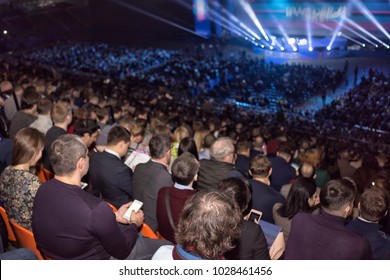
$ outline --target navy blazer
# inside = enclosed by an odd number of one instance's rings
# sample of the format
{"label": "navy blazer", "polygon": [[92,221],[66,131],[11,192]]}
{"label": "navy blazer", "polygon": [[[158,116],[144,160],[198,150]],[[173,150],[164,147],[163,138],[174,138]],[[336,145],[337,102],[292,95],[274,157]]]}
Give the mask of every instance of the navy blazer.
{"label": "navy blazer", "polygon": [[372,252],[373,259],[383,259],[390,260],[390,237],[383,232],[379,231],[379,223],[369,223],[362,220],[358,218],[353,219],[347,226],[349,229],[367,238],[370,244]]}
{"label": "navy blazer", "polygon": [[154,162],[150,160],[146,163],[142,163],[136,166],[134,173],[133,181],[134,191],[134,198],[143,202],[143,208],[145,220],[145,223],[149,225],[152,230],[156,231],[158,227],[157,219],[156,214],[157,209],[156,209],[158,193],[161,188],[167,186],[172,186],[173,182],[171,176],[168,171],[166,166],[160,163]]}
{"label": "navy blazer", "polygon": [[277,191],[279,192],[283,185],[289,184],[292,179],[295,179],[296,175],[296,172],[294,168],[287,162],[282,157],[276,156],[277,157],[273,157],[269,158],[272,164],[272,173],[270,178],[271,182],[271,186]]}
{"label": "navy blazer", "polygon": [[284,204],[285,199],[280,193],[276,191],[270,186],[258,181],[251,179],[250,183],[253,189],[252,200],[252,208],[261,211],[263,215],[260,219],[274,224],[273,213],[272,214],[274,204],[279,202]]}
{"label": "navy blazer", "polygon": [[100,153],[98,152],[93,155],[90,161],[89,176],[91,186],[102,194],[102,198],[118,208],[124,204],[133,200],[133,188],[132,183],[133,173],[131,169],[126,165],[116,156],[105,151]]}

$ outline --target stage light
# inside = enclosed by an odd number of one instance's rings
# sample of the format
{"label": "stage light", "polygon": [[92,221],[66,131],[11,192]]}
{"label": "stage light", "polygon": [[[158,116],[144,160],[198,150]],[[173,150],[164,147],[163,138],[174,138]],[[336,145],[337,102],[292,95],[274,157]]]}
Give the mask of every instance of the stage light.
{"label": "stage light", "polygon": [[289,38],[288,40],[288,44],[292,45],[296,43],[296,39],[294,38]]}
{"label": "stage light", "polygon": [[4,35],[7,35],[8,33],[7,29],[6,31],[5,29],[3,32]]}
{"label": "stage light", "polygon": [[207,39],[207,37],[197,33],[190,29],[180,25],[167,19],[161,17],[146,11],[130,4],[117,0],[111,0],[111,1],[116,3],[119,5],[128,9],[160,21],[172,26],[180,29],[197,36]]}
{"label": "stage light", "polygon": [[249,3],[244,1],[245,0],[239,0],[240,5],[241,5],[244,10],[248,15],[256,26],[267,41],[269,41],[269,38],[261,24],[256,16],[255,12],[254,11]]}
{"label": "stage light", "polygon": [[386,44],[378,38],[371,33],[366,30],[358,24],[355,22],[351,20],[346,18],[347,23],[351,24],[354,27],[358,29],[362,32],[369,36],[378,42],[385,46]]}
{"label": "stage light", "polygon": [[280,50],[283,51],[286,49],[283,47],[281,47]]}
{"label": "stage light", "polygon": [[261,47],[262,48],[266,47],[262,44]]}
{"label": "stage light", "polygon": [[367,8],[360,0],[356,0],[352,1],[360,10],[377,28],[385,34],[388,39],[390,39],[390,35],[378,21],[373,15]]}
{"label": "stage light", "polygon": [[295,47],[293,47],[293,51],[296,52],[299,50]]}
{"label": "stage light", "polygon": [[272,45],[269,47],[271,51],[272,49],[273,51],[274,47]]}
{"label": "stage light", "polygon": [[[364,45],[364,44],[344,34],[340,35],[362,46]],[[321,26],[326,29],[332,31],[333,31],[333,29],[324,24],[320,23],[315,23],[320,26]],[[371,43],[375,46],[375,43],[371,42],[370,40],[366,39],[367,41]],[[345,26],[344,24],[344,28],[347,28],[346,24]],[[358,35],[359,35],[361,34],[354,32]],[[361,38],[362,36],[364,40],[364,38],[362,35]]]}
{"label": "stage light", "polygon": [[311,47],[310,46],[308,50],[311,52],[313,51],[313,48]]}
{"label": "stage light", "polygon": [[[246,25],[238,19],[238,18],[228,11],[223,7],[216,1],[211,1],[210,3],[215,7],[220,9],[225,15],[235,23],[238,24],[238,25],[249,33],[253,35],[252,36],[259,40],[261,39],[259,35],[257,34]],[[231,24],[231,23],[232,22],[228,23]]]}
{"label": "stage light", "polygon": [[361,38],[371,44],[375,46],[376,44],[364,36],[353,29],[346,25],[344,25],[343,28],[347,30]]}
{"label": "stage light", "polygon": [[338,36],[341,36],[342,34],[342,32],[338,32]]}
{"label": "stage light", "polygon": [[364,47],[367,45],[363,44],[361,45]]}
{"label": "stage light", "polygon": [[327,50],[330,51],[331,50],[331,46],[327,46]]}

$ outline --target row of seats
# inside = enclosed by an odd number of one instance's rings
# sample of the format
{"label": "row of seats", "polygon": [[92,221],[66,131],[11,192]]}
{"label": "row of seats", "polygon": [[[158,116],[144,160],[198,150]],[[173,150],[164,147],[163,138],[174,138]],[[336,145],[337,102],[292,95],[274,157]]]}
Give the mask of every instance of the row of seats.
{"label": "row of seats", "polygon": [[[0,206],[0,213],[4,221],[5,221],[8,233],[8,240],[12,243],[17,244],[19,247],[31,249],[37,256],[39,260],[47,259],[41,252],[37,247],[34,237],[33,232],[12,221],[9,220],[5,209]],[[155,233],[148,225],[144,223],[141,227],[140,232],[143,236],[148,238],[155,239],[163,239],[160,235]],[[114,206],[108,203],[111,208],[112,208],[114,212],[118,210]]]}

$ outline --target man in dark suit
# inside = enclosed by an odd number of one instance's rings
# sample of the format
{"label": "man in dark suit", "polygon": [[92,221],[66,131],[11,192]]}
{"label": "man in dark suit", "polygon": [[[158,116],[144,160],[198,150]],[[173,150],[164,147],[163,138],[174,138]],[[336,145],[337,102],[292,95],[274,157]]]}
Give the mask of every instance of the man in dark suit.
{"label": "man in dark suit", "polygon": [[379,231],[379,220],[385,215],[389,208],[389,200],[385,193],[386,192],[379,188],[375,187],[366,190],[361,196],[359,205],[360,215],[348,224],[347,227],[353,231],[367,238],[370,244],[372,251],[373,259],[383,259],[390,260],[390,236],[389,236],[383,232]]}
{"label": "man in dark suit", "polygon": [[109,131],[106,149],[100,153],[98,152],[93,155],[90,161],[89,178],[93,189],[95,189],[101,193],[103,199],[118,208],[122,205],[127,203],[133,200],[133,190],[132,183],[133,175],[132,171],[128,166],[124,164],[121,158],[126,155],[130,142],[130,134],[123,126],[116,126]]}
{"label": "man in dark suit", "polygon": [[282,187],[287,184],[292,183],[292,181],[296,176],[296,171],[289,163],[293,152],[289,144],[285,142],[282,142],[277,152],[275,157],[270,157],[272,164],[272,168],[273,170],[271,178],[271,185],[275,190],[279,192]]}
{"label": "man in dark suit", "polygon": [[329,181],[321,191],[320,198],[322,208],[320,215],[315,215],[307,213],[299,213],[294,216],[292,220],[291,230],[286,247],[285,254],[285,259],[300,260],[348,260],[371,259],[372,257],[370,245],[366,239],[345,227],[345,220],[351,213],[353,208],[354,194],[354,188],[350,181],[343,179]]}
{"label": "man in dark suit", "polygon": [[145,216],[145,223],[149,225],[152,230],[156,231],[158,227],[156,215],[156,209],[158,193],[161,188],[167,186],[172,186],[173,182],[171,176],[168,171],[169,162],[171,157],[169,136],[161,135],[155,135],[150,139],[149,148],[151,160],[146,163],[137,165],[134,171],[133,185],[134,187],[134,198],[143,202],[143,208]]}
{"label": "man in dark suit", "polygon": [[274,223],[272,212],[273,207],[276,202],[284,203],[284,199],[282,195],[271,187],[269,178],[272,173],[272,165],[270,160],[266,157],[262,155],[257,155],[251,162],[249,173],[253,179],[250,180],[253,189],[252,200],[252,208],[261,211],[263,215],[262,215],[261,219],[271,223]]}

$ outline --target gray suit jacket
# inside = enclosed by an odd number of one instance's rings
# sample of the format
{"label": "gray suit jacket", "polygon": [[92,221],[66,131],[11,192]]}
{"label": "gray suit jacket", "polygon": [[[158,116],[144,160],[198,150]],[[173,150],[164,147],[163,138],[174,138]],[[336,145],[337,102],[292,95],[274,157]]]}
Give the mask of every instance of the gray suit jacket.
{"label": "gray suit jacket", "polygon": [[165,186],[172,186],[173,182],[170,174],[169,174],[166,166],[162,164],[154,162],[151,160],[146,163],[141,164],[137,165],[134,171],[133,184],[134,198],[143,202],[143,209],[145,217],[145,223],[149,225],[152,229],[152,230],[156,231],[158,226],[156,215],[156,209],[158,193],[161,188]]}

